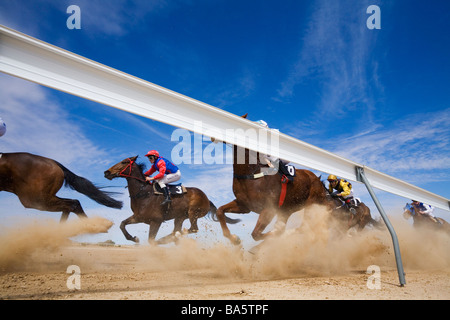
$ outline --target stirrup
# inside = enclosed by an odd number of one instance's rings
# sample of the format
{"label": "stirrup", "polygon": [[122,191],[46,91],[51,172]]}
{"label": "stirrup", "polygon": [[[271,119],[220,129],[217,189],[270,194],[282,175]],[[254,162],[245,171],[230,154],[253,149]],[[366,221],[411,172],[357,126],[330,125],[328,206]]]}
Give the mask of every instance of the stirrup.
{"label": "stirrup", "polygon": [[164,205],[170,203],[172,201],[170,197],[166,197],[161,203],[161,205]]}

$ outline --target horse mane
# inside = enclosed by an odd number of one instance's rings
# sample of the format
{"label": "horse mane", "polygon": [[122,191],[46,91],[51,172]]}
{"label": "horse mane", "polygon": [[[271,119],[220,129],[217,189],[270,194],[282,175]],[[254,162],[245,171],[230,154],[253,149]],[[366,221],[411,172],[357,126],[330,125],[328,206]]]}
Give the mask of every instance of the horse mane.
{"label": "horse mane", "polygon": [[136,163],[136,164],[141,172],[144,173],[146,170],[147,172],[146,167],[145,163]]}

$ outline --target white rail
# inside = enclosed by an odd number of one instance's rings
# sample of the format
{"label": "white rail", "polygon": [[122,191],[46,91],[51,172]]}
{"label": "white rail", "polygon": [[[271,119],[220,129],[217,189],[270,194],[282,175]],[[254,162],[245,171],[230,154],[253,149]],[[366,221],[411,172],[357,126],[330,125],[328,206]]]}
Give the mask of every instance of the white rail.
{"label": "white rail", "polygon": [[[226,133],[235,130],[261,129],[257,124],[222,110],[98,63],[8,28],[0,25],[0,71],[15,76],[49,87],[174,126],[216,138],[255,150],[265,152],[271,148],[269,139],[268,144],[244,135],[233,136],[231,142]],[[279,138],[279,157],[321,172],[332,173],[350,180],[357,180],[356,167],[363,167],[367,178],[375,188],[411,199],[416,199],[445,210],[450,210],[450,200],[360,164],[353,162],[284,134],[271,131],[269,133]],[[198,126],[199,121],[203,124]]]}

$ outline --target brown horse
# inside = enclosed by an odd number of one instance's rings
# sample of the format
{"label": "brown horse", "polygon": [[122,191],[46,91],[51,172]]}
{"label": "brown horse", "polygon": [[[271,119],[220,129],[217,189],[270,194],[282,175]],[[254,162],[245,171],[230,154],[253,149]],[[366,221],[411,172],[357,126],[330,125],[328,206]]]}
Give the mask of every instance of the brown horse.
{"label": "brown horse", "polygon": [[432,220],[430,216],[422,214],[416,212],[415,207],[410,204],[408,202],[404,208],[403,217],[406,219],[413,217],[413,226],[417,228],[423,227],[428,228],[439,231],[443,231],[450,235],[450,224],[445,220],[441,218],[436,217],[437,222]]}
{"label": "brown horse", "polygon": [[[263,175],[261,169],[268,167],[260,161],[251,160],[251,156],[259,158],[259,153],[249,151],[240,147],[234,146],[234,154],[233,171],[234,175],[232,187],[236,199],[218,208],[217,214],[224,236],[228,238],[233,244],[239,244],[240,240],[236,235],[232,235],[226,224],[226,217],[225,213],[245,213],[254,212],[259,214],[258,220],[252,234],[253,239],[257,241],[263,239],[272,232],[263,233],[264,230],[276,215],[278,216],[277,225],[285,225],[291,214],[313,204],[318,204],[327,205],[327,201],[326,194],[321,181],[313,172],[301,169],[295,169],[296,174],[293,181],[286,184],[286,191],[284,201],[280,207],[280,195],[282,191],[282,177],[279,173],[268,175]],[[237,156],[245,154],[245,162],[242,156]]]}
{"label": "brown horse", "polygon": [[191,187],[186,188],[186,193],[181,195],[171,195],[172,201],[170,205],[160,205],[165,196],[154,193],[153,186],[145,181],[143,170],[144,165],[135,163],[138,156],[134,156],[123,160],[104,172],[104,177],[110,180],[120,177],[126,178],[131,201],[131,207],[133,215],[121,222],[120,228],[126,239],[139,243],[139,239],[130,235],[125,228],[127,224],[145,223],[150,225],[148,241],[152,242],[155,238],[162,222],[169,220],[174,219],[174,230],[171,234],[159,240],[158,243],[165,243],[176,240],[176,233],[181,232],[181,228],[184,221],[189,218],[191,225],[188,231],[190,233],[198,232],[197,219],[203,217],[209,212],[214,215],[216,211],[216,207],[200,189]]}
{"label": "brown horse", "polygon": [[123,203],[110,197],[107,192],[103,192],[88,180],[82,177],[76,175],[55,160],[28,153],[0,153],[0,191],[6,191],[16,194],[24,207],[37,209],[43,211],[58,212],[62,211],[61,222],[66,221],[71,211],[81,217],[87,217],[79,201],[74,199],[66,199],[57,197],[56,194],[65,182],[65,185],[87,196],[98,203],[110,207],[120,209]]}
{"label": "brown horse", "polygon": [[383,225],[382,223],[372,218],[369,208],[362,202],[359,203],[358,206],[354,207],[356,211],[355,215],[350,212],[345,206],[342,201],[331,195],[329,191],[326,187],[322,181],[322,183],[324,188],[326,192],[328,201],[334,204],[334,207],[332,209],[332,216],[339,221],[343,221],[346,225],[347,231],[356,226],[358,231],[362,231],[366,225],[370,224],[376,228],[381,229]]}

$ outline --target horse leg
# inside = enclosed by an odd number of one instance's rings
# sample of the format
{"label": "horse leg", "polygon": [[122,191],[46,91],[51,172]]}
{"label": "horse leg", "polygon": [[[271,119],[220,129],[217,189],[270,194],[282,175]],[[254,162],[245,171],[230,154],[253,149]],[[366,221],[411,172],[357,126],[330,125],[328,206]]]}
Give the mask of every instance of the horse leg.
{"label": "horse leg", "polygon": [[275,223],[274,230],[271,232],[275,235],[279,235],[282,234],[285,230],[287,222],[288,219],[290,215],[284,214],[278,214],[277,217],[277,222]]}
{"label": "horse leg", "polygon": [[225,213],[227,212],[238,213],[247,213],[251,211],[246,208],[247,207],[241,206],[239,205],[236,199],[235,200],[218,208],[216,214],[219,221],[222,229],[223,235],[227,238],[234,244],[240,244],[240,239],[236,235],[232,235],[230,231],[227,226],[226,221]]}
{"label": "horse leg", "polygon": [[[66,203],[70,205],[72,208],[71,212],[74,212],[80,219],[84,218],[88,218],[83,209],[79,201],[74,199],[60,199],[62,200]],[[61,218],[62,220],[65,215],[66,212],[67,212],[67,216],[69,215],[70,211],[68,213],[67,211],[63,211]]]}
{"label": "horse leg", "polygon": [[199,217],[203,217],[207,213],[201,210],[203,209],[195,209],[189,208],[188,213],[189,220],[191,225],[188,231],[188,233],[197,233],[198,231],[198,226],[197,221]]}
{"label": "horse leg", "polygon": [[358,225],[358,231],[362,231],[365,227],[372,219],[370,213],[370,211],[363,208],[362,211],[362,215],[360,221]]}
{"label": "horse leg", "polygon": [[272,232],[268,232],[264,234],[263,233],[263,232],[269,223],[273,220],[274,216],[274,211],[272,210],[264,209],[260,212],[259,217],[257,223],[251,235],[255,241],[263,240],[263,239],[272,234]]}
{"label": "horse leg", "polygon": [[139,243],[139,238],[135,236],[134,237],[129,234],[126,229],[126,225],[131,224],[139,223],[140,222],[136,220],[134,215],[122,221],[120,225],[120,228],[124,235],[126,239],[132,241],[136,243]]}
{"label": "horse leg", "polygon": [[60,223],[65,223],[63,222],[67,221],[68,217],[70,213],[71,212],[62,212],[61,218],[60,219]]}
{"label": "horse leg", "polygon": [[162,238],[157,241],[158,244],[166,244],[172,242],[176,242],[177,238],[177,231],[180,235],[181,233],[181,228],[183,223],[185,219],[184,217],[176,217],[174,221],[174,229],[172,233]]}
{"label": "horse leg", "polygon": [[148,241],[150,244],[154,244],[157,233],[159,230],[160,226],[163,221],[161,220],[151,220],[149,224],[149,234]]}
{"label": "horse leg", "polygon": [[35,195],[26,197],[22,195],[19,198],[19,199],[25,208],[34,208],[42,211],[57,212],[62,212],[60,222],[65,222],[68,218],[70,212],[76,213],[78,217],[83,218],[88,218],[84,211],[79,201],[74,199],[70,199],[60,198],[56,196],[46,197],[41,196],[43,195]]}

